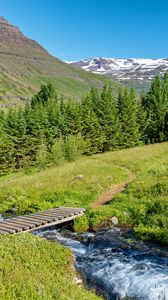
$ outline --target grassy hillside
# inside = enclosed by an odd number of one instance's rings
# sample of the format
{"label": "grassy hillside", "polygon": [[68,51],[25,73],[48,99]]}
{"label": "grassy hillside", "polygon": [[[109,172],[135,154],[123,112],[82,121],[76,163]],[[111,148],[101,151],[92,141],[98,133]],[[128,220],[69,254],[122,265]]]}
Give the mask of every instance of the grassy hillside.
{"label": "grassy hillside", "polygon": [[[125,168],[111,162],[110,164],[104,155],[100,156],[84,157],[72,163],[67,163],[61,166],[54,168],[50,168],[35,174],[27,175],[20,173],[3,177],[0,178],[0,212],[5,212],[8,208],[13,207],[17,208],[18,212],[21,214],[27,213],[38,210],[42,210],[62,205],[73,206],[87,207],[101,194],[110,186],[113,184],[119,183],[125,180],[128,172]],[[75,179],[80,173],[85,177],[81,180]]]}
{"label": "grassy hillside", "polygon": [[120,84],[112,80],[105,78],[102,76],[92,74],[69,65],[52,56],[41,46],[36,42],[24,36],[20,30],[6,21],[6,20],[0,17],[0,38],[1,42],[0,57],[0,96],[11,95],[23,95],[32,96],[39,88],[41,83],[52,82],[55,86],[59,94],[63,94],[76,97],[82,96],[89,90],[91,86],[101,87],[106,83],[111,85],[115,92],[120,86]]}
{"label": "grassy hillside", "polygon": [[0,65],[0,95],[7,96],[13,95],[17,96],[21,95],[30,96],[37,92],[40,87],[41,83],[52,83],[55,87],[59,95],[63,94],[66,96],[72,96],[78,98],[82,96],[88,92],[92,86],[102,88],[104,84],[110,85],[115,93],[123,86],[113,80],[109,80],[102,76],[89,73],[85,71],[77,69],[62,62],[54,58],[53,59],[53,65],[55,68],[55,74],[52,75],[44,74],[39,75],[37,70],[37,73],[28,75],[26,74],[21,76],[16,74],[9,74],[7,70],[2,70]]}
{"label": "grassy hillside", "polygon": [[[119,218],[120,224],[124,224],[133,226],[139,235],[145,238],[157,240],[168,243],[167,231],[168,223],[167,215],[168,209],[168,163],[167,159],[168,143],[152,145],[117,151],[89,157],[83,157],[78,161],[42,171],[38,173],[27,175],[20,173],[0,178],[0,211],[3,212],[12,207],[17,208],[18,212],[22,214],[54,207],[62,205],[69,206],[90,207],[92,203],[102,195],[109,187],[127,181],[130,171],[135,178],[133,182],[129,184],[127,189],[123,192],[115,196],[113,200],[107,204],[88,213],[85,223],[86,228],[89,226],[94,227],[98,226],[104,218],[107,218],[115,215]],[[83,174],[83,180],[78,180],[76,175]],[[78,227],[80,230],[80,221]]]}
{"label": "grassy hillside", "polygon": [[151,83],[151,81],[143,80],[131,79],[129,80],[125,80],[121,82],[123,86],[124,86],[129,89],[133,88],[134,89],[136,90],[137,94],[141,95],[142,94],[148,91],[150,87]]}

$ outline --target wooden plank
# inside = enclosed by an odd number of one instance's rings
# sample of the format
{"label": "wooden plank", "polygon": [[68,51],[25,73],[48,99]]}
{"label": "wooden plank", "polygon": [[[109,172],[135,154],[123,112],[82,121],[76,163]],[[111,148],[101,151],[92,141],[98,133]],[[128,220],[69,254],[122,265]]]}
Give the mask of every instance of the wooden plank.
{"label": "wooden plank", "polygon": [[55,213],[66,214],[68,213],[71,214],[75,214],[79,213],[79,211],[69,210],[57,210],[53,211],[49,212],[51,211],[45,211],[42,213],[53,213],[51,214]]}
{"label": "wooden plank", "polygon": [[0,234],[8,234],[9,232],[5,230],[1,229],[0,230]]}
{"label": "wooden plank", "polygon": [[[53,213],[48,213],[44,212],[44,213],[39,214],[41,213],[37,213],[30,216],[37,216],[42,217],[40,216],[49,217],[54,217],[58,215],[59,214],[55,212]],[[62,216],[61,214],[60,217]]]}
{"label": "wooden plank", "polygon": [[23,220],[24,222],[28,221],[26,222],[39,226],[37,225],[42,225],[46,223],[44,220],[41,220],[37,219],[39,220],[35,219],[37,220],[31,219],[28,217],[18,217],[19,220]]}
{"label": "wooden plank", "polygon": [[62,215],[69,214],[75,214],[75,212],[65,211],[67,212],[63,211],[65,212],[61,211],[51,211],[53,212],[47,211],[43,211],[45,212],[38,212],[30,215],[52,215],[50,216],[58,214]]}
{"label": "wooden plank", "polygon": [[34,226],[38,226],[37,227],[42,225],[48,223],[47,221],[43,220],[36,219],[32,218],[27,218],[23,220],[26,221],[26,220],[30,222],[32,224],[34,224]]}
{"label": "wooden plank", "polygon": [[1,229],[9,233],[14,233],[12,234],[16,233],[16,230],[15,230],[11,228],[8,228],[4,227],[1,223],[0,229],[1,231]]}
{"label": "wooden plank", "polygon": [[51,214],[50,217],[47,213],[46,215],[44,214],[39,214],[38,213],[30,215],[30,217],[37,218],[35,217],[45,219],[50,219],[55,218],[56,214]]}
{"label": "wooden plank", "polygon": [[57,213],[57,212],[61,213],[74,212],[73,210],[69,211],[71,210],[66,210],[60,209],[62,210],[58,209],[53,209],[51,210],[41,211],[33,213],[33,214],[37,213],[41,214],[46,213]]}
{"label": "wooden plank", "polygon": [[40,216],[44,217],[42,216],[52,218],[62,219],[67,216],[71,216],[75,215],[71,213],[65,214],[66,213],[62,214],[54,213],[53,214],[46,213],[42,214],[37,214],[34,216],[42,217]]}
{"label": "wooden plank", "polygon": [[23,230],[23,228],[22,227],[18,227],[15,223],[14,226],[12,223],[12,225],[9,223],[3,222],[2,226],[8,229],[12,229],[19,232]]}
{"label": "wooden plank", "polygon": [[58,217],[56,218],[60,217],[58,218],[63,218],[67,216],[71,216],[75,214],[69,213],[64,213],[66,212],[62,213],[54,212],[56,213],[51,214],[51,215],[47,213],[40,214],[36,213],[38,214],[33,214],[30,216],[34,217],[38,216],[36,217],[42,217],[43,219],[49,217],[49,218],[53,218]]}
{"label": "wooden plank", "polygon": [[54,213],[54,212],[57,213],[62,213],[64,214],[69,213],[77,214],[84,211],[78,210],[59,210],[51,212]]}
{"label": "wooden plank", "polygon": [[72,208],[62,207],[60,208],[56,208],[44,211],[38,212],[38,213],[53,212],[62,212],[63,213],[68,212],[72,213],[70,212],[74,213],[83,212],[85,211],[85,209],[77,208]]}
{"label": "wooden plank", "polygon": [[47,213],[43,212],[45,213],[40,214],[38,213],[30,215],[30,217],[36,218],[37,216],[37,218],[48,219],[62,218],[66,218],[65,217],[74,215],[74,213],[60,213],[56,212],[51,214]]}
{"label": "wooden plank", "polygon": [[[37,214],[31,215],[27,217],[28,221],[30,218],[30,220],[35,219],[39,219],[40,217],[40,220],[44,220],[44,219],[46,220],[47,218],[47,222],[46,223],[50,222],[50,223],[54,222],[58,220],[59,220],[63,221],[58,223],[62,223],[65,221],[63,220],[69,217],[72,217],[72,219],[76,217],[74,214],[68,214],[70,213],[66,214],[65,213],[60,215],[56,214],[52,215],[52,217],[44,217],[44,215],[40,214],[40,216]],[[82,213],[83,215],[83,212]],[[77,215],[78,217],[78,214]]]}
{"label": "wooden plank", "polygon": [[40,215],[45,216],[43,215],[48,216],[55,216],[60,217],[64,216],[63,217],[67,216],[67,214],[70,216],[76,214],[81,213],[85,212],[84,211],[80,209],[79,211],[79,209],[75,211],[73,210],[69,210],[69,209],[65,211],[66,210],[60,209],[62,210],[57,209],[53,209],[53,210],[44,211],[42,212],[38,212],[30,215],[33,216],[42,216]]}
{"label": "wooden plank", "polygon": [[23,230],[23,227],[19,227],[15,224],[7,223],[9,222],[4,221],[2,225],[4,227],[8,229],[8,228],[13,229],[19,232]]}
{"label": "wooden plank", "polygon": [[41,229],[48,228],[55,225],[61,224],[65,222],[68,222],[76,218],[84,215],[84,212],[81,213],[72,217],[67,217],[67,218],[62,220],[58,220],[54,222],[39,226],[37,228],[31,229],[30,228],[29,232],[36,231]]}
{"label": "wooden plank", "polygon": [[21,228],[28,229],[32,228],[32,226],[30,226],[22,222],[22,223],[17,222],[19,221],[6,220],[5,223],[7,223],[14,226],[14,225]]}
{"label": "wooden plank", "polygon": [[59,207],[59,209],[63,209],[64,211],[67,210],[68,210],[72,211],[70,210],[75,211],[78,212],[76,211],[84,212],[87,210],[83,208],[72,207],[74,208],[70,207]]}
{"label": "wooden plank", "polygon": [[11,219],[13,223],[13,220],[20,224],[24,224],[30,227],[34,227],[42,224],[42,222],[33,222],[26,220],[28,219],[25,220],[21,219],[21,221],[18,217],[15,221],[14,218]]}
{"label": "wooden plank", "polygon": [[38,216],[34,215],[33,216],[31,215],[26,217],[26,218],[30,220],[37,220],[41,221],[45,223],[54,221],[56,218],[54,217],[47,217],[40,215],[42,216]]}
{"label": "wooden plank", "polygon": [[85,209],[81,208],[59,207],[60,208],[49,209],[51,210],[42,211],[32,214],[28,215],[15,217],[4,221],[0,222],[0,233],[20,233],[24,231],[34,231],[39,229],[48,227],[62,223],[72,220],[78,217],[83,215],[85,211]]}
{"label": "wooden plank", "polygon": [[[61,206],[60,207],[54,208],[51,209],[52,210],[56,209],[57,210],[61,209],[60,210],[62,209],[65,210],[75,210],[73,211],[78,210],[86,210],[83,208],[75,207]],[[50,209],[49,209],[49,210],[50,210]]]}

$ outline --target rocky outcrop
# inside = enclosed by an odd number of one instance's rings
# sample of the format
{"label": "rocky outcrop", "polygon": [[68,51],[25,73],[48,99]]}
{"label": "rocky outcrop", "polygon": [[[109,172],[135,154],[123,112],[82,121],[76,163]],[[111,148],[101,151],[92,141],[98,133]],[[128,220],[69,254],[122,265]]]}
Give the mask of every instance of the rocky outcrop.
{"label": "rocky outcrop", "polygon": [[0,42],[2,43],[0,51],[1,55],[2,53],[6,54],[7,53],[11,54],[14,53],[10,51],[9,52],[7,48],[3,53],[2,49],[6,47],[4,47],[5,41],[7,44],[11,44],[23,47],[24,44],[27,44],[33,47],[38,47],[42,52],[47,53],[47,51],[43,48],[36,42],[35,41],[30,39],[23,35],[23,34],[19,29],[19,27],[15,26],[14,26],[8,22],[5,18],[1,17],[0,18]]}

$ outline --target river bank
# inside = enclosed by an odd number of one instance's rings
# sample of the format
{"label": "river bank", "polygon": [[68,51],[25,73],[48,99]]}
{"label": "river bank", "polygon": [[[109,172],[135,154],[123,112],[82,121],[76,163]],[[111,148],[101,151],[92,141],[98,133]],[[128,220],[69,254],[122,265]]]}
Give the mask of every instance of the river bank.
{"label": "river bank", "polygon": [[50,240],[59,242],[72,250],[74,254],[76,271],[82,275],[84,286],[107,300],[125,299],[154,300],[168,300],[168,247],[159,245],[155,243],[139,241],[134,235],[132,230],[127,228],[115,228],[104,231],[102,230],[96,233],[90,233],[88,232],[81,234],[74,233],[66,229],[53,229],[39,233],[37,234]]}

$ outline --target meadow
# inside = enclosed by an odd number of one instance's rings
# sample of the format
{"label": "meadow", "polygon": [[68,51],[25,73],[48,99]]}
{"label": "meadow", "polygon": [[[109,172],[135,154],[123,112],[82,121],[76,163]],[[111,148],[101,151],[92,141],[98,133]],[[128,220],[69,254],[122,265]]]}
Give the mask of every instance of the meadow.
{"label": "meadow", "polygon": [[[118,218],[120,226],[131,226],[139,238],[153,240],[168,244],[168,196],[168,162],[167,158],[168,148],[168,142],[152,145],[144,146],[85,157],[70,163],[65,163],[57,167],[37,172],[33,169],[31,174],[25,174],[24,171],[1,177],[0,182],[0,209],[2,213],[12,207],[17,209],[17,214],[24,214],[59,206],[71,206],[88,208],[86,215],[75,221],[74,229],[79,231],[91,229],[97,230],[103,221],[114,216]],[[74,275],[72,255],[69,250],[59,245],[34,236],[30,234],[0,236],[0,299],[20,299],[61,299],[100,299],[99,297],[76,286],[73,282]],[[134,179],[123,192],[116,194],[114,198],[104,205],[91,210],[91,205],[112,186],[126,182],[130,173],[134,175]]]}
{"label": "meadow", "polygon": [[[1,177],[0,182],[0,211],[3,212],[11,208],[16,208],[19,215],[61,206],[71,206],[87,208],[87,212],[85,217],[80,219],[75,222],[76,230],[84,230],[98,226],[105,219],[109,217],[116,216],[121,224],[134,227],[135,231],[144,238],[155,239],[163,242],[167,242],[167,235],[166,233],[168,224],[166,215],[168,206],[168,163],[167,159],[168,147],[168,143],[159,143],[161,144],[150,145],[100,154],[87,157],[83,157],[74,162],[65,163],[59,166],[50,168],[37,172],[32,169],[32,174],[24,174],[24,171]],[[93,210],[91,206],[101,195],[114,185],[126,182],[131,171],[134,179],[123,192],[118,194],[110,201],[104,205]]]}

